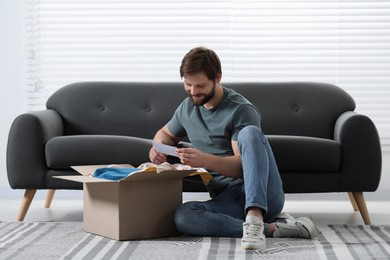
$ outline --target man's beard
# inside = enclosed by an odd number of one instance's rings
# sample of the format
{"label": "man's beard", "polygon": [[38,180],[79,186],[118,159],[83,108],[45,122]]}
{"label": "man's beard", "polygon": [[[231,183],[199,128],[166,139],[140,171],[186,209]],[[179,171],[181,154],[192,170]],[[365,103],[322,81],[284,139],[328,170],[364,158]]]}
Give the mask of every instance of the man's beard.
{"label": "man's beard", "polygon": [[207,94],[198,94],[197,97],[203,96],[203,99],[202,99],[198,101],[194,100],[194,97],[191,95],[190,94],[191,100],[194,106],[202,106],[212,99],[214,96],[215,95],[216,83],[214,83],[212,88],[210,92]]}

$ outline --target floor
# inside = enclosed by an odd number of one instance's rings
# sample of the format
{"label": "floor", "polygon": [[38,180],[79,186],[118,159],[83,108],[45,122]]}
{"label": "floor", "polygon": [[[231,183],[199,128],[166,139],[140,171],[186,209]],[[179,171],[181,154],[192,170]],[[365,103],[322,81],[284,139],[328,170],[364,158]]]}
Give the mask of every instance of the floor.
{"label": "floor", "polygon": [[[289,213],[295,217],[304,216],[311,218],[316,225],[333,224],[364,224],[359,212],[354,212],[347,196],[343,199],[338,198],[330,200],[323,200],[328,196],[323,196],[317,199],[315,197],[308,200],[308,195],[301,197],[287,194],[284,211]],[[39,197],[34,199],[26,216],[25,221],[34,222],[58,222],[79,221],[83,221],[83,209],[82,193],[71,198],[54,197],[51,207],[48,209],[44,208],[44,199]],[[366,200],[367,205],[371,219],[373,225],[390,225],[390,200],[382,201]],[[21,199],[9,198],[5,199],[0,199],[0,221],[15,221],[19,210]],[[191,193],[184,193],[184,201],[193,200],[205,200],[209,198],[205,194]]]}

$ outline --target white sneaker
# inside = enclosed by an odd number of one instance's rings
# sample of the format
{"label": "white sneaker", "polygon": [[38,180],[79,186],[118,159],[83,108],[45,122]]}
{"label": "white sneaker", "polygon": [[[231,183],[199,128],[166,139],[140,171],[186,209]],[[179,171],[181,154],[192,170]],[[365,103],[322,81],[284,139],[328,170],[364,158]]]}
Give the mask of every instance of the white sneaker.
{"label": "white sneaker", "polygon": [[264,250],[266,247],[265,235],[263,234],[264,228],[264,224],[260,219],[260,218],[253,216],[247,216],[246,218],[246,222],[243,223],[243,236],[241,242],[241,246],[243,249],[252,250]]}
{"label": "white sneaker", "polygon": [[301,218],[291,219],[285,219],[284,222],[276,222],[276,229],[273,235],[273,237],[278,238],[301,238],[312,239],[316,237],[317,237],[317,230],[314,224],[309,218],[305,217],[299,217]]}

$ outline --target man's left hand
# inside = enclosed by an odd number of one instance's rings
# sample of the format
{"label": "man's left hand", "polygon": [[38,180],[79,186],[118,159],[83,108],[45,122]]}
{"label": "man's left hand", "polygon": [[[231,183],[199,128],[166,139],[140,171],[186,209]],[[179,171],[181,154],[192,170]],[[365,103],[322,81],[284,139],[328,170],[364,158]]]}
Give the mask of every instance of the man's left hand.
{"label": "man's left hand", "polygon": [[207,154],[195,148],[179,148],[175,150],[178,155],[182,164],[188,165],[192,167],[204,167],[205,157],[206,159]]}

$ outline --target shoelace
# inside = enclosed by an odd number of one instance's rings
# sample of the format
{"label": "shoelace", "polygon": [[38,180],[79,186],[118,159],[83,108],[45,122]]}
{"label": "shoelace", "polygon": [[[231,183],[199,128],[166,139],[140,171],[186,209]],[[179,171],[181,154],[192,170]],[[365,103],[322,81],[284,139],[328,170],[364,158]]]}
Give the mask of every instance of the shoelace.
{"label": "shoelace", "polygon": [[260,236],[261,232],[261,226],[263,225],[259,224],[250,223],[246,223],[244,224],[246,228],[245,229],[246,236],[252,237],[256,237]]}

